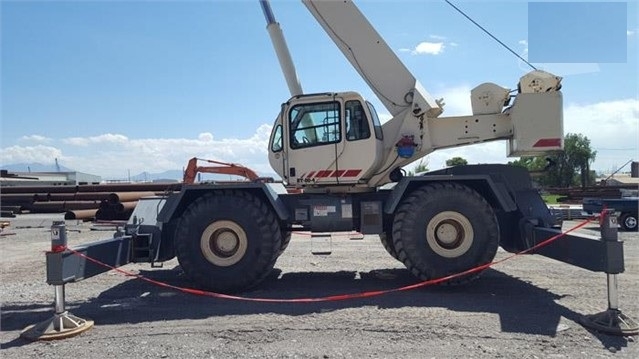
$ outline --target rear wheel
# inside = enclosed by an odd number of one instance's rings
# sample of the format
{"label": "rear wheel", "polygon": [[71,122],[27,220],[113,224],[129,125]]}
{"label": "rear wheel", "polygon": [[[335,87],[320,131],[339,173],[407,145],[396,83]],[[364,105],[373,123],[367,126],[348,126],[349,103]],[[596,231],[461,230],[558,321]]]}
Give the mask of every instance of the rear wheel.
{"label": "rear wheel", "polygon": [[394,245],[392,237],[392,233],[381,233],[380,235],[379,233],[380,240],[386,251],[394,258],[398,260],[400,260]]}
{"label": "rear wheel", "polygon": [[283,253],[288,246],[290,242],[292,234],[290,231],[282,231],[282,237],[280,249],[278,255],[278,257]]}
{"label": "rear wheel", "polygon": [[629,213],[625,213],[620,216],[620,221],[619,221],[622,228],[623,229],[627,231],[637,231],[638,225],[637,219],[637,215],[635,214]]}
{"label": "rear wheel", "polygon": [[[415,276],[423,280],[436,279],[467,270],[490,262],[495,256],[499,242],[499,234],[497,220],[493,210],[483,197],[469,187],[454,183],[439,183],[424,186],[409,194],[400,204],[396,213],[393,225],[393,233],[394,245],[399,258],[411,272]],[[458,284],[469,281],[477,277],[479,273],[474,273],[452,279],[447,284]]]}
{"label": "rear wheel", "polygon": [[218,292],[232,292],[242,290],[257,284],[269,274],[273,267],[281,246],[281,233],[274,214],[266,205],[253,195],[239,191],[221,191],[208,194],[197,199],[187,208],[178,224],[175,241],[178,260],[184,271],[188,275],[200,286]]}

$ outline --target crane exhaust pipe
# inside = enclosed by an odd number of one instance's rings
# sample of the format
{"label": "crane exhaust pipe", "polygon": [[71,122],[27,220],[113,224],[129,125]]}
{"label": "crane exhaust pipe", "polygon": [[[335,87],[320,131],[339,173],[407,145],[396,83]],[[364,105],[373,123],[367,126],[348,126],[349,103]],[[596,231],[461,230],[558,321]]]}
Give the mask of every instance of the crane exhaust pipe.
{"label": "crane exhaust pipe", "polygon": [[295,96],[303,94],[303,91],[293,62],[280,26],[276,21],[268,0],[260,0],[260,4],[262,8],[267,24],[267,30],[269,34],[289,89],[291,96]]}

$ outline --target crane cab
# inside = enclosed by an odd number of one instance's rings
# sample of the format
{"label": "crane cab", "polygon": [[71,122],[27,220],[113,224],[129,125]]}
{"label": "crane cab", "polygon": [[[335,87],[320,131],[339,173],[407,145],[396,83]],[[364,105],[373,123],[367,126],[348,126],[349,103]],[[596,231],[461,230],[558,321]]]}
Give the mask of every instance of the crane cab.
{"label": "crane cab", "polygon": [[379,165],[382,159],[383,139],[382,127],[373,105],[354,92],[328,93],[295,96],[282,105],[282,110],[276,120],[271,133],[269,147],[269,161],[271,166],[286,183],[298,187],[307,187],[331,185],[352,185],[365,182]]}

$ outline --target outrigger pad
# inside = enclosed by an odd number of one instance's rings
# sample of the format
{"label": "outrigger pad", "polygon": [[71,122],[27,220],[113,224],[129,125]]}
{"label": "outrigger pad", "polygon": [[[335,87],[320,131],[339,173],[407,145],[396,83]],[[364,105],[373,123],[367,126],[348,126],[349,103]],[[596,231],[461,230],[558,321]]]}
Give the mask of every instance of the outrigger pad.
{"label": "outrigger pad", "polygon": [[587,328],[608,334],[622,336],[631,336],[639,334],[639,324],[631,318],[623,314],[620,310],[612,309],[596,314],[583,316],[579,322]]}
{"label": "outrigger pad", "polygon": [[51,318],[45,321],[27,327],[21,332],[20,337],[33,341],[42,340],[52,340],[69,338],[77,335],[92,328],[94,324],[94,321],[80,318],[66,311],[60,314],[56,314]]}

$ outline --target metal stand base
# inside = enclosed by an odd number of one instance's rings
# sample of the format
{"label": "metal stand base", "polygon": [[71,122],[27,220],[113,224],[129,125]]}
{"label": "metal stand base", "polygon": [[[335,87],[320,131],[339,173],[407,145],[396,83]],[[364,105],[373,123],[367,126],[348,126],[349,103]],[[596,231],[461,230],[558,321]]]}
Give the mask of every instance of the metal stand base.
{"label": "metal stand base", "polygon": [[590,329],[613,335],[626,336],[639,335],[639,323],[625,315],[620,310],[614,309],[609,309],[603,312],[591,315],[586,315],[580,319],[581,324]]}
{"label": "metal stand base", "polygon": [[85,320],[65,311],[65,312],[58,314],[57,313],[50,319],[28,327],[23,330],[20,335],[23,338],[34,341],[41,340],[51,340],[62,339],[72,337],[88,330],[93,327],[94,323],[92,320]]}

